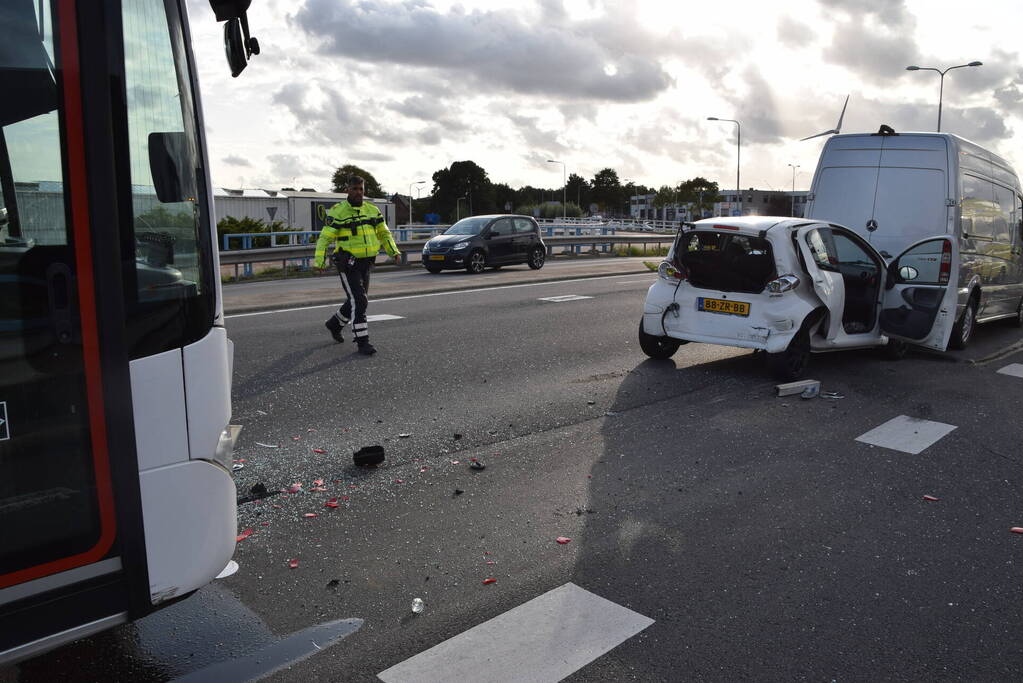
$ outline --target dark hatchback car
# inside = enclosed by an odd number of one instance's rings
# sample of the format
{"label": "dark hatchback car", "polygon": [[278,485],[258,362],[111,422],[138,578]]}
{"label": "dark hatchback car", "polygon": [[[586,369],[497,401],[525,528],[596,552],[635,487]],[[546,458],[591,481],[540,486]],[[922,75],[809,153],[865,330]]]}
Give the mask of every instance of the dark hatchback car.
{"label": "dark hatchback car", "polygon": [[538,224],[532,217],[515,215],[486,215],[468,217],[455,223],[442,234],[429,240],[424,246],[422,256],[424,267],[431,273],[438,273],[442,270],[464,268],[470,273],[480,273],[487,267],[498,268],[505,265],[526,264],[532,269],[540,269],[545,262],[546,247],[540,237]]}

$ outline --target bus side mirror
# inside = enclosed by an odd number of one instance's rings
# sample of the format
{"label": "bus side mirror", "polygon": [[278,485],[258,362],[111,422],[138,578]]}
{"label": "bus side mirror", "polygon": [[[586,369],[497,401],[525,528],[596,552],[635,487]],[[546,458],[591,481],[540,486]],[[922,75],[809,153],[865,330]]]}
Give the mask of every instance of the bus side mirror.
{"label": "bus side mirror", "polygon": [[166,133],[150,133],[148,141],[150,168],[157,197],[161,203],[171,203],[196,200],[197,192],[194,171],[190,162],[187,141],[183,132],[168,132]]}
{"label": "bus side mirror", "polygon": [[260,54],[259,44],[255,37],[250,37],[246,13],[252,0],[209,0],[217,20],[225,22],[224,31],[224,39],[225,51],[232,77],[236,77],[246,68],[249,57]]}

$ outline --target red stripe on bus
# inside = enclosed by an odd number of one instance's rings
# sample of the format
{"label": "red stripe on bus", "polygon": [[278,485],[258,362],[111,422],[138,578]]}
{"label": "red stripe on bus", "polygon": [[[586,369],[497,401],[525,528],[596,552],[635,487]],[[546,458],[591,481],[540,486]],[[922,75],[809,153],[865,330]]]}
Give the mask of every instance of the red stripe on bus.
{"label": "red stripe on bus", "polygon": [[103,559],[113,545],[116,533],[116,521],[110,472],[96,308],[85,159],[85,149],[78,39],[76,19],[76,0],[57,0],[57,18],[64,102],[71,215],[76,257],[83,358],[95,480],[100,522],[100,535],[95,545],[85,552],[13,572],[0,576],[0,588],[16,584],[93,563]]}

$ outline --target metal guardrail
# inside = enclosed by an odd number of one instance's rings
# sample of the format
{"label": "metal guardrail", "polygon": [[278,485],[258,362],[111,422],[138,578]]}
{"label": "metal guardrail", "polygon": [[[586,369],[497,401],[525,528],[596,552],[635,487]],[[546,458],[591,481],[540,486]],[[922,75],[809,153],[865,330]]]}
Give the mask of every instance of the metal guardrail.
{"label": "metal guardrail", "polygon": [[[674,234],[656,235],[573,235],[544,237],[544,242],[549,256],[554,254],[554,249],[567,249],[579,254],[585,246],[590,246],[593,251],[607,253],[616,245],[634,246],[643,244],[644,254],[648,245],[670,245],[674,240]],[[235,275],[237,280],[239,266],[244,266],[243,275],[248,276],[252,274],[252,265],[258,263],[280,262],[286,278],[288,261],[302,261],[307,268],[316,248],[311,244],[292,245],[264,248],[220,251],[220,265],[235,265]],[[403,264],[409,264],[408,255],[421,253],[427,239],[418,239],[397,242]]]}

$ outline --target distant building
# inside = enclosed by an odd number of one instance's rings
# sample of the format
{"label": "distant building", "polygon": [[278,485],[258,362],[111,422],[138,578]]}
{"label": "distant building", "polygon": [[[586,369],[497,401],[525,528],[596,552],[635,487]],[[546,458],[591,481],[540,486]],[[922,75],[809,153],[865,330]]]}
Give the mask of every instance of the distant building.
{"label": "distant building", "polygon": [[[217,220],[229,216],[240,219],[245,217],[262,220],[268,224],[279,220],[285,230],[318,231],[323,227],[323,214],[334,204],[347,198],[347,193],[338,193],[307,191],[214,188],[214,212]],[[390,229],[395,229],[397,221],[395,204],[387,199],[366,198],[380,209]]]}
{"label": "distant building", "polygon": [[[669,204],[659,207],[654,206],[655,193],[630,196],[630,218],[640,220],[684,221],[697,220],[702,217],[715,217],[739,215],[738,198],[734,189],[726,189],[720,191],[716,201],[710,206],[705,207],[705,216],[696,215],[696,202]],[[808,190],[792,191],[758,190],[753,188],[742,191],[742,215],[771,215],[803,217],[808,194]]]}

